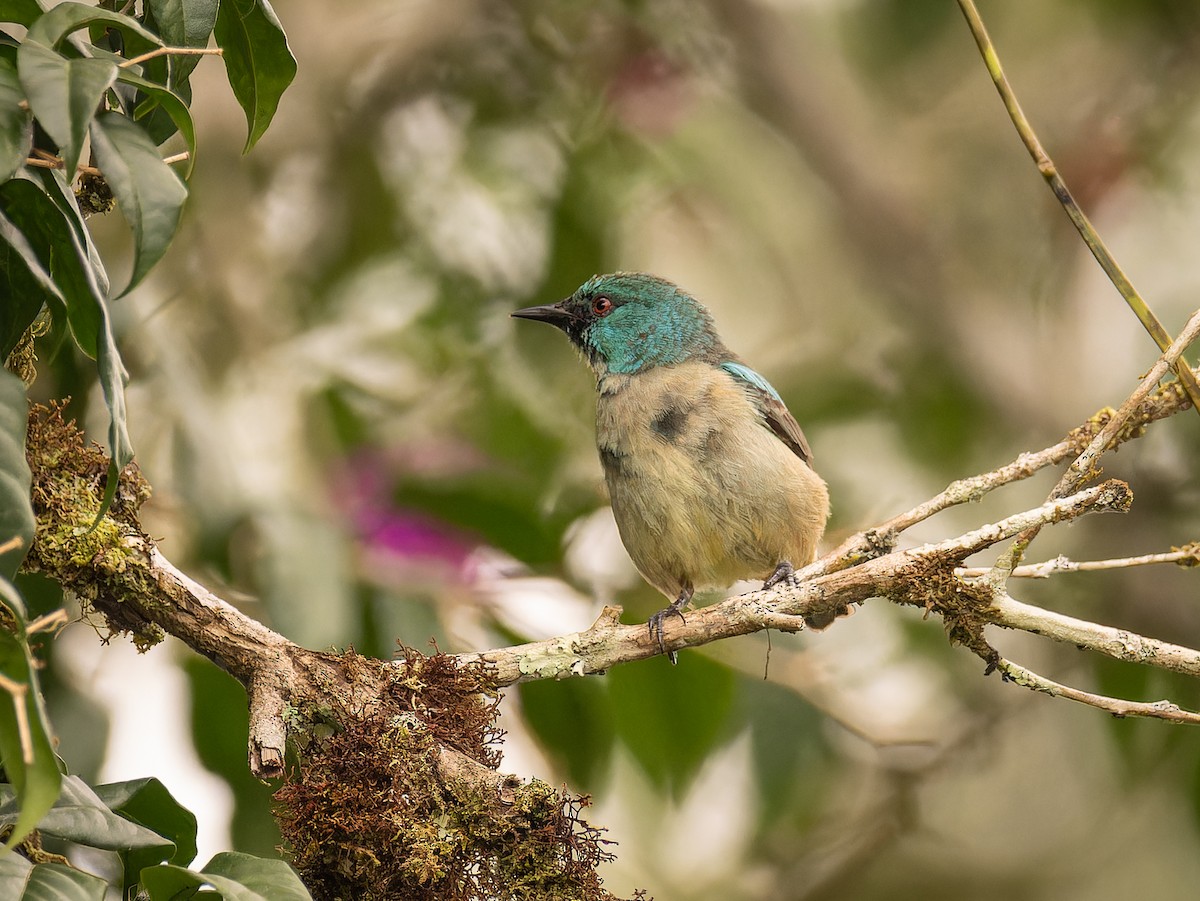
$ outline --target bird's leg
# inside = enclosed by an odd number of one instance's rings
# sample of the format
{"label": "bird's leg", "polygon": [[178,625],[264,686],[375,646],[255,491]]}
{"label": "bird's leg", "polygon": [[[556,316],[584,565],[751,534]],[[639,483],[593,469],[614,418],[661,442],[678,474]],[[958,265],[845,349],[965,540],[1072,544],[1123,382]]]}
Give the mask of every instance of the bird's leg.
{"label": "bird's leg", "polygon": [[[811,629],[819,631],[829,626],[838,616],[847,615],[852,611],[849,607],[844,606],[835,610],[804,615],[804,622]],[[779,563],[770,577],[764,582],[763,591],[783,582],[787,582],[793,586],[797,584],[793,565],[789,561],[785,560]]]}
{"label": "bird's leg", "polygon": [[763,590],[767,590],[782,582],[786,581],[792,584],[795,584],[795,569],[790,561],[784,560],[777,564],[776,568],[764,583]]}
{"label": "bird's leg", "polygon": [[673,665],[677,663],[677,655],[675,651],[666,649],[664,643],[664,620],[673,615],[677,616],[686,623],[682,608],[689,603],[695,590],[689,585],[685,585],[681,590],[678,597],[667,607],[653,614],[648,621],[648,626],[651,638],[657,640],[661,652],[666,653],[670,661]]}

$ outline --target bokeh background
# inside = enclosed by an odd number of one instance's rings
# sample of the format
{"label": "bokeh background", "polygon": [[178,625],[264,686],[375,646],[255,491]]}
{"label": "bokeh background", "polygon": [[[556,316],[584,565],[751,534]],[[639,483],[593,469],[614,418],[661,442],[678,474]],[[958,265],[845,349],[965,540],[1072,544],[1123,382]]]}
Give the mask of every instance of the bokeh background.
{"label": "bokeh background", "polygon": [[[1051,444],[1102,406],[1119,404],[1158,353],[1087,253],[1018,141],[952,0],[647,0],[643,2],[293,1],[277,4],[300,69],[265,140],[243,158],[244,122],[214,59],[193,77],[200,149],[184,228],[162,267],[115,311],[131,374],[129,420],[142,469],[156,490],[146,520],[168,557],[299,643],[390,656],[397,640],[426,650],[473,651],[583,628],[614,601],[636,622],[663,604],[630,567],[607,509],[592,440],[592,380],[559,333],[507,318],[512,308],[559,299],[594,272],[647,269],[681,283],[710,306],[727,343],[774,382],[807,432],[835,503],[829,542],[920,502],[949,482]],[[947,645],[940,623],[876,600],[821,634],[754,636],[614,670],[605,677],[512,688],[504,701],[505,768],[593,794],[591,816],[617,844],[605,881],[619,895],[643,886],[660,899],[1193,898],[1200,875],[1200,731],[1153,722],[1119,721],[983,677],[981,661]],[[1188,0],[986,0],[980,5],[1020,99],[1070,186],[1169,330],[1178,330],[1200,295],[1200,6]],[[225,847],[268,854],[277,842],[265,788],[246,772],[244,695],[231,679],[177,645],[139,656],[78,623],[56,641],[47,677],[52,716],[70,766],[93,780],[156,775],[202,818],[202,858]],[[1192,413],[1158,426],[1105,464],[1136,490],[1134,512],[1045,533],[1031,557],[1099,558],[1161,551],[1200,537],[1199,424]],[[1020,598],[1186,644],[1200,644],[1200,575],[1165,567],[1022,584]],[[1196,684],[1021,636],[993,635],[1005,655],[1063,681],[1138,698],[1200,704]],[[909,541],[947,537],[1040,502],[1055,478],[1049,474],[923,524]],[[74,411],[102,437],[105,414],[85,365],[64,356],[43,366],[35,395],[74,394]],[[94,223],[103,246],[119,253],[126,231],[118,215]]]}

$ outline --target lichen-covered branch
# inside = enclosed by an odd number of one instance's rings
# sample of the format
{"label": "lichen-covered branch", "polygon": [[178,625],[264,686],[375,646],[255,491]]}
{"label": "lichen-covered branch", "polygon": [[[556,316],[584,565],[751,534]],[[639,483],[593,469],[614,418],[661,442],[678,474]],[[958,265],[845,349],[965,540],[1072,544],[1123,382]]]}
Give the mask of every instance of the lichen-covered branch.
{"label": "lichen-covered branch", "polygon": [[[568,884],[583,899],[610,898],[595,879],[594,864],[604,857],[598,832],[577,819],[584,800],[497,772],[494,723],[496,689],[522,681],[592,674],[662,653],[644,625],[620,623],[620,608],[609,607],[584,631],[519,646],[454,656],[406,653],[392,662],[305,650],[243,613],[188,577],[163,556],[138,524],[137,512],[149,489],[134,467],[124,473],[111,508],[94,529],[109,462],[52,408],[32,413],[28,441],[38,533],[25,565],[48,574],[78,598],[82,607],[145,648],[169,632],[237,677],[249,692],[251,770],[261,777],[287,776],[281,816],[299,866],[309,880],[343,878],[349,897],[380,898],[403,880],[480,879],[481,892],[522,879],[548,899]],[[996,627],[1026,631],[1125,660],[1200,676],[1200,652],[1016,601],[991,571],[975,576],[961,566],[968,556],[1030,530],[1100,512],[1124,512],[1133,500],[1130,487],[1115,479],[1083,488],[1094,469],[1088,466],[1070,494],[945,540],[897,551],[893,545],[903,530],[937,512],[1096,447],[1108,447],[1139,436],[1147,424],[1189,406],[1179,389],[1145,382],[1117,415],[1105,410],[1052,448],[1023,456],[998,470],[954,483],[932,500],[852,538],[783,585],[730,598],[667,623],[665,646],[676,650],[761,630],[799,631],[808,617],[833,617],[873,597],[919,607],[940,617],[951,642],[964,645],[1012,682],[1126,716],[1153,716],[1177,722],[1200,722],[1199,716],[1167,702],[1148,703],[1106,698],[1059,684],[1007,660],[991,647],[986,630]],[[336,772],[351,791],[338,802],[322,793]],[[397,796],[412,802],[399,832],[394,821]],[[286,750],[297,748],[301,769],[285,773]],[[370,794],[378,785],[390,785],[385,797]],[[375,836],[365,858],[361,837]]]}
{"label": "lichen-covered branch", "polygon": [[[873,597],[888,597],[898,602],[923,606],[957,619],[963,615],[957,603],[952,610],[940,599],[951,581],[962,593],[975,594],[970,582],[954,578],[953,567],[965,557],[1021,532],[1035,523],[1062,522],[1093,512],[1119,512],[1127,509],[1132,497],[1125,483],[1111,480],[1068,498],[1053,501],[955,538],[877,557],[853,567],[822,573],[822,560],[797,573],[797,582],[732,597],[723,602],[686,613],[686,621],[670,620],[663,639],[667,649],[677,650],[770,628],[794,632],[804,628],[804,617],[835,613]],[[620,624],[619,609],[607,606],[594,624],[586,631],[513,647],[459,656],[463,661],[484,663],[493,669],[498,685],[603,672],[617,664],[658,655],[661,650],[644,625]],[[978,627],[987,623],[986,604],[980,609]]]}

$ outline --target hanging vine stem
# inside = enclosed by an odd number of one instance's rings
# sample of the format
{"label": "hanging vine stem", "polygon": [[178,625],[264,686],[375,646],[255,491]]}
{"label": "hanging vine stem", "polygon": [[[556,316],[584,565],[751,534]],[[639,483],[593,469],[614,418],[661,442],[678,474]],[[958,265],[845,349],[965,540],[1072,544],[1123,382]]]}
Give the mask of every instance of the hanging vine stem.
{"label": "hanging vine stem", "polygon": [[[1046,152],[1023,111],[1003,70],[996,50],[973,0],[957,0],[998,92],[1019,135],[1041,173],[1097,261],[1162,352],[1171,345],[1171,336],[1131,282],[1075,199],[1052,160]],[[1200,384],[1185,363],[1175,365],[1176,372],[1195,408],[1200,414]]]}

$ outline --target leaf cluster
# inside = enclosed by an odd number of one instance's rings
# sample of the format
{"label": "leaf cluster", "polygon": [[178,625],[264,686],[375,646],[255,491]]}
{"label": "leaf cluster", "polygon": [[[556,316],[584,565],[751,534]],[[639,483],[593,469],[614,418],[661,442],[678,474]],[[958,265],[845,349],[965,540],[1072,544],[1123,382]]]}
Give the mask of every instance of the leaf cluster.
{"label": "leaf cluster", "polygon": [[[227,897],[245,898],[302,899],[310,897],[293,872],[282,861],[260,859],[247,854],[219,853],[198,873],[186,867],[196,855],[196,817],[177,802],[158,779],[146,778],[92,787],[77,776],[66,776],[57,800],[39,823],[37,831],[26,836],[17,846],[18,853],[0,856],[0,894],[7,898],[55,898],[64,901],[91,901],[105,897],[110,885],[107,880],[71,866],[66,857],[50,848],[84,847],[115,855],[122,875],[115,884],[127,898],[136,891],[149,901],[164,901],[209,884]],[[15,788],[0,782],[0,829],[10,830],[18,820]]]}
{"label": "leaf cluster", "polygon": [[[0,359],[11,372],[0,372],[0,688],[0,757],[7,779],[1,814],[8,846],[35,847],[32,829],[94,846],[113,820],[101,817],[87,836],[54,832],[52,824],[71,792],[92,812],[105,805],[92,791],[61,776],[29,640],[47,624],[29,617],[23,597],[10,582],[35,540],[30,472],[25,457],[26,384],[34,379],[35,346],[50,356],[72,343],[94,363],[109,415],[109,458],[70,439],[56,452],[82,454],[96,464],[74,469],[91,475],[68,486],[41,484],[41,503],[73,503],[71,534],[38,536],[41,543],[73,548],[79,566],[94,564],[101,554],[120,567],[120,549],[105,541],[104,512],[144,500],[137,475],[117,478],[133,457],[124,396],[126,373],[116,345],[111,318],[111,303],[140,284],[165,254],[180,226],[197,145],[191,110],[191,76],[203,53],[222,53],[231,87],[248,120],[247,151],[265,132],[297,67],[269,0],[150,0],[128,4],[65,2],[47,7],[39,0],[0,0]],[[1,878],[57,889],[56,897],[96,897],[94,878],[57,863],[10,855],[0,857]],[[85,220],[119,206],[133,237],[130,275],[116,287]],[[58,409],[34,421],[46,432],[72,439]],[[49,443],[42,444],[41,473],[64,472]],[[220,873],[236,881],[237,861],[215,861],[210,885]],[[166,158],[169,142],[184,151]],[[122,484],[133,493],[118,498]]]}

